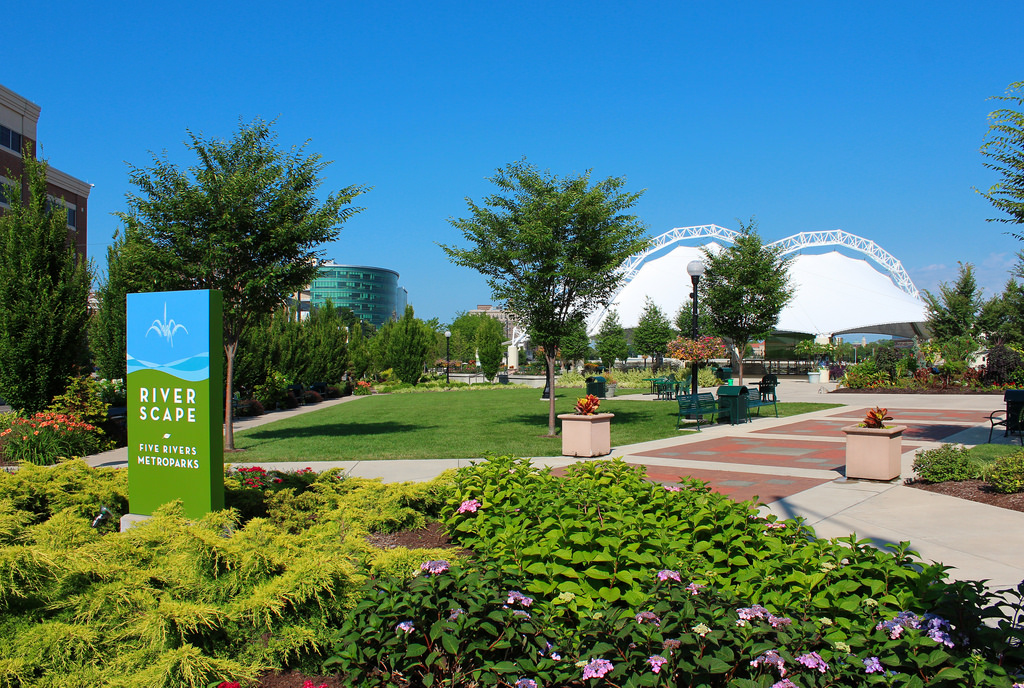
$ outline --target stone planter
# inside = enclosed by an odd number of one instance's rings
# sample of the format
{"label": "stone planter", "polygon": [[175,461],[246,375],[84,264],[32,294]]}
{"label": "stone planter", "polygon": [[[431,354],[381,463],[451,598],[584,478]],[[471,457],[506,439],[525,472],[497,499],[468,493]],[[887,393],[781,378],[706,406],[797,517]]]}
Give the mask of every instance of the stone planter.
{"label": "stone planter", "polygon": [[617,383],[608,383],[606,386],[606,393],[605,398],[614,398],[616,390]]}
{"label": "stone planter", "polygon": [[557,416],[562,422],[562,454],[566,456],[581,457],[591,457],[607,455],[611,452],[610,435],[610,421],[614,414],[608,413],[600,413],[592,415],[562,414]]}
{"label": "stone planter", "polygon": [[821,375],[820,371],[814,371],[808,373],[808,380],[809,384],[820,384]]}
{"label": "stone planter", "polygon": [[899,477],[901,472],[902,434],[907,428],[901,424],[882,428],[868,428],[853,425],[842,428],[846,438],[846,477],[850,479],[860,479],[888,481]]}

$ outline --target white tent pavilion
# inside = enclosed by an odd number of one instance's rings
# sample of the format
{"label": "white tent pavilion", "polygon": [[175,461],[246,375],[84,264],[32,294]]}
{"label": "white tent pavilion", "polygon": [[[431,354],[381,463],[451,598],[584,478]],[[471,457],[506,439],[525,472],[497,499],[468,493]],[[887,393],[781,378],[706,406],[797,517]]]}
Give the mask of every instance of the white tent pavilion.
{"label": "white tent pavilion", "polygon": [[[784,254],[793,256],[790,272],[795,291],[794,299],[781,313],[776,331],[828,336],[849,333],[869,333],[910,337],[925,334],[926,306],[899,261],[873,242],[840,230],[798,234],[772,243],[782,246]],[[689,261],[703,259],[702,245],[714,252],[720,251],[738,233],[713,224],[695,227],[677,228],[656,238],[649,250],[632,258],[625,264],[626,282],[609,307],[594,314],[588,324],[588,332],[595,336],[609,309],[616,310],[624,327],[631,328],[637,325],[648,297],[671,318],[689,301],[691,283],[685,267]]]}

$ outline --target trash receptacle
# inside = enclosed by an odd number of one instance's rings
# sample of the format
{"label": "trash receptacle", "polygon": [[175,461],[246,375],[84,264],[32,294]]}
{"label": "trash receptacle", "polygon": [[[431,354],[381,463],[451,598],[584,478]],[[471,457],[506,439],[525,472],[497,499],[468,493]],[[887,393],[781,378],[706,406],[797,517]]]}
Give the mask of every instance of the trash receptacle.
{"label": "trash receptacle", "polygon": [[719,418],[727,418],[732,425],[748,421],[747,402],[749,392],[746,386],[720,386],[717,391],[718,397]]}
{"label": "trash receptacle", "polygon": [[499,374],[497,377],[499,385],[500,384],[509,384],[509,376],[506,374]]}
{"label": "trash receptacle", "polygon": [[720,366],[715,369],[716,377],[724,382],[726,382],[732,378],[733,372],[731,367],[725,366]]}
{"label": "trash receptacle", "polygon": [[599,398],[605,398],[607,390],[606,379],[602,376],[593,376],[586,379],[587,395],[593,395]]}

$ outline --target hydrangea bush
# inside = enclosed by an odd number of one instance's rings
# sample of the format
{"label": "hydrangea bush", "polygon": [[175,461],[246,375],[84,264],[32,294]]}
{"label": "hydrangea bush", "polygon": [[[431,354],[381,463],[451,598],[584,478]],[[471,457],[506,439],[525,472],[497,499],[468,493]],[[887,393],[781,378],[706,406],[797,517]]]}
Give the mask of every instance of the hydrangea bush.
{"label": "hydrangea bush", "polygon": [[427,561],[411,581],[382,577],[368,582],[363,599],[346,622],[329,667],[353,685],[538,686],[734,686],[738,688],[886,685],[915,686],[1012,686],[1022,666],[1021,631],[1016,618],[1023,589],[1004,591],[1013,604],[998,608],[980,583],[947,582],[943,565],[921,563],[905,542],[887,553],[855,539],[821,540],[799,522],[761,518],[752,503],[737,504],[692,482],[671,490],[645,481],[642,472],[619,461],[577,464],[563,480],[520,460],[500,458],[459,471],[458,490],[442,513],[454,538],[474,552],[471,561]]}

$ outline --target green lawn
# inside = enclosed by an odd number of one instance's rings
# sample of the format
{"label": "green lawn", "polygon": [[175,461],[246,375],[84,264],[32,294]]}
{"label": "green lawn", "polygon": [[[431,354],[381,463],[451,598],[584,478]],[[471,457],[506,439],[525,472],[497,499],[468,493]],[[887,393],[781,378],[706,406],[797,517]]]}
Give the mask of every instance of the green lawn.
{"label": "green lawn", "polygon": [[[236,448],[246,451],[230,455],[229,461],[294,461],[459,458],[476,458],[488,453],[522,456],[560,456],[560,438],[546,438],[548,402],[540,400],[540,389],[510,389],[381,395],[345,403],[236,433]],[[677,403],[670,401],[619,401],[612,399],[601,402],[601,411],[615,413],[611,428],[613,446],[686,434],[676,430]],[[839,405],[818,403],[779,403],[780,416],[832,408]],[[556,390],[556,412],[569,414],[581,390]],[[762,409],[762,415],[771,413],[771,409]]]}

